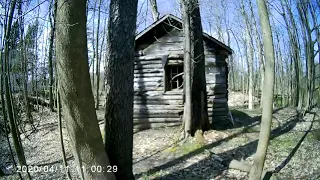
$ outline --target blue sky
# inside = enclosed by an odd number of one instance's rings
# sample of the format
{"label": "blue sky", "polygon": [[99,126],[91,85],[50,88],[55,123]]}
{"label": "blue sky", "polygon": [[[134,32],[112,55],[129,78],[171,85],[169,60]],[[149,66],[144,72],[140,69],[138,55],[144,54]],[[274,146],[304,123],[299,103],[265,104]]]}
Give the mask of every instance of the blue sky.
{"label": "blue sky", "polygon": [[[235,40],[241,41],[244,37],[244,25],[243,20],[239,12],[238,7],[239,1],[235,0],[225,0],[227,7],[227,14],[221,10],[221,5],[220,0],[200,0],[201,6],[200,5],[202,20],[203,30],[218,39],[219,39],[217,28],[217,22],[224,19],[222,18],[216,18],[216,15],[225,16],[227,19],[234,34],[231,35],[231,47],[235,52],[235,58],[239,61],[243,59],[243,47],[240,42],[240,49],[242,52],[238,52],[237,41]],[[48,19],[47,14],[48,16],[49,0],[31,0],[29,6],[24,8],[24,12],[28,12],[29,10],[34,8],[37,4],[42,3],[41,5],[30,12],[25,17],[25,22],[30,23],[38,19],[41,25],[41,33],[39,36],[39,43],[40,41],[39,49],[40,57],[45,61],[47,51],[44,51],[48,42],[48,36],[50,31]],[[137,31],[141,31],[153,22],[150,7],[149,0],[138,0],[138,4]],[[280,30],[281,34],[281,38],[287,39],[288,35],[284,26],[284,21],[281,15],[277,11],[280,4],[278,0],[271,0],[269,6],[271,10],[270,17],[272,24],[272,28],[275,29]],[[157,0],[158,8],[161,16],[170,13],[179,16],[179,9],[178,0]],[[100,39],[106,37],[102,37],[103,27],[104,22],[103,18],[108,12],[108,6],[109,0],[103,0],[103,7],[100,9],[103,11],[101,16],[102,18],[100,27]],[[91,32],[93,20],[97,24],[97,15],[95,19],[92,18],[92,11],[89,11],[88,18],[88,23],[89,33]],[[259,24],[256,5],[256,1],[252,0],[253,4],[254,14],[256,18],[257,24]],[[222,37],[221,41],[226,41],[226,30],[224,24],[222,26]],[[281,46],[285,52],[288,46],[281,41]],[[91,46],[93,46],[89,38],[88,44],[89,50],[92,50]],[[95,1],[91,1],[88,7],[92,7]],[[319,24],[320,19],[318,14],[317,20]],[[297,16],[296,10],[293,15]],[[90,51],[88,56],[91,56]],[[248,1],[244,0],[246,4]],[[319,55],[315,58],[318,59]]]}

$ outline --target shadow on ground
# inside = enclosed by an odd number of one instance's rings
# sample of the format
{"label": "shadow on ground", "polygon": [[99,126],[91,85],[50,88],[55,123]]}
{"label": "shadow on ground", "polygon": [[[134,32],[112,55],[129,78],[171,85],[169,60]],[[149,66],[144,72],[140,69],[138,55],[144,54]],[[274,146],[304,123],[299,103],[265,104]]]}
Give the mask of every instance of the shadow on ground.
{"label": "shadow on ground", "polygon": [[[175,179],[179,178],[188,179],[207,179],[214,178],[222,174],[224,170],[228,169],[228,166],[233,159],[240,160],[249,157],[254,154],[257,146],[258,140],[255,140],[242,146],[224,152],[217,155],[223,159],[223,164],[219,163],[215,158],[210,156],[187,167],[155,179]],[[168,169],[182,162],[187,159],[202,153],[206,150],[210,150],[215,147],[220,145],[240,135],[248,132],[253,127],[259,124],[262,116],[257,116],[252,118],[244,113],[238,112],[237,116],[238,115],[248,119],[242,122],[241,126],[245,126],[242,131],[233,134],[225,138],[204,146],[189,153],[166,163],[162,165],[154,167],[147,172],[138,174],[134,177],[139,178],[144,174],[153,174],[158,171]],[[271,132],[271,140],[288,132],[294,128],[299,121],[298,115],[292,116],[294,117],[289,117],[287,122],[276,128]],[[281,109],[278,109],[273,112],[279,111]],[[215,163],[211,162],[215,161]],[[208,169],[207,167],[211,167]]]}
{"label": "shadow on ground", "polygon": [[[234,126],[232,123],[222,124],[221,125],[219,124],[213,125],[214,128],[212,129],[217,130],[223,130],[234,129],[243,127],[247,127],[253,124],[255,124],[261,120],[261,116],[254,116],[256,114],[261,114],[261,110],[257,109],[253,110],[241,109],[243,110],[230,109],[230,111],[234,120]],[[283,109],[284,108],[278,108],[274,110],[273,111],[274,114]],[[249,114],[253,114],[253,116],[252,115],[250,116]]]}

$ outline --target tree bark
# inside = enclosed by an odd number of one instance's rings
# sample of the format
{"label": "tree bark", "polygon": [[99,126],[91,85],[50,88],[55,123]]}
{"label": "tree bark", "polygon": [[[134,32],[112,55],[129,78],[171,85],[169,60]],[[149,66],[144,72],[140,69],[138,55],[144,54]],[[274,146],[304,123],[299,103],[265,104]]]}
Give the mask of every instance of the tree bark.
{"label": "tree bark", "polygon": [[182,0],[182,8],[183,16],[182,14],[183,20],[184,38],[184,95],[185,97],[183,117],[184,135],[191,134],[192,128],[193,130],[192,123],[192,97],[191,76],[191,35],[190,28],[191,30],[190,17],[190,1],[186,0]]}
{"label": "tree bark", "polygon": [[185,102],[184,119],[184,123],[185,132],[189,133],[193,136],[196,131],[200,131],[196,134],[202,136],[203,131],[208,130],[210,124],[208,119],[207,104],[206,82],[205,75],[205,61],[203,40],[201,20],[199,5],[198,0],[194,0],[190,1],[183,1],[183,12],[185,40],[184,64],[185,72],[185,96],[186,100]]}
{"label": "tree bark", "polygon": [[[258,57],[260,64],[260,78],[261,76],[260,82],[260,98],[263,97],[263,89],[265,69],[264,65],[263,56],[263,44],[262,44],[258,29],[257,30],[257,25],[252,6],[252,1],[250,0],[249,2],[251,14],[251,16],[253,24],[253,33],[255,37],[256,43],[258,47],[257,46],[258,52]],[[260,107],[262,107],[262,102],[261,98],[260,99]]]}
{"label": "tree bark", "polygon": [[257,180],[261,179],[262,174],[268,146],[271,127],[272,113],[273,95],[274,73],[274,64],[275,59],[274,52],[272,33],[265,0],[257,0],[259,16],[260,16],[260,23],[263,34],[264,49],[266,62],[265,67],[265,73],[269,75],[265,77],[264,81],[264,85],[263,92],[264,90],[262,116],[261,121],[259,139],[258,145],[256,153],[254,157],[254,162],[249,174],[249,180]]}
{"label": "tree bark", "polygon": [[18,13],[20,17],[19,19],[20,23],[20,41],[23,42],[19,45],[21,45],[20,51],[21,61],[22,75],[23,81],[22,79],[23,85],[23,95],[24,103],[26,114],[27,121],[32,125],[33,125],[33,121],[31,112],[28,99],[27,97],[28,95],[27,82],[28,84],[28,73],[27,62],[25,45],[25,41],[23,37],[24,35],[24,20],[22,14],[22,6],[23,2],[21,1],[19,2]]}
{"label": "tree bark", "polygon": [[200,130],[205,131],[209,129],[209,122],[207,109],[207,102],[206,81],[205,60],[203,40],[203,33],[201,20],[199,4],[198,0],[193,0],[193,10],[191,14],[190,22],[191,28],[191,75],[192,97],[192,107],[193,105],[192,112],[193,110],[192,117],[195,131]]}
{"label": "tree bark", "polygon": [[294,73],[295,79],[294,88],[293,88],[295,91],[293,100],[293,104],[294,106],[299,108],[302,106],[301,95],[301,89],[302,85],[300,81],[301,75],[301,67],[299,63],[300,57],[299,39],[298,36],[296,24],[292,11],[289,6],[288,4],[288,0],[283,0],[285,1],[281,1],[281,2],[283,13],[282,15],[285,21],[286,27],[289,35],[290,49],[291,54],[293,54],[292,58],[294,63]]}
{"label": "tree bark", "polygon": [[251,38],[251,33],[249,33],[250,29],[248,27],[247,31],[247,35],[248,51],[248,68],[249,78],[248,97],[248,109],[250,110],[254,109],[253,98],[254,89],[253,74],[253,55],[254,57],[253,50],[253,46],[251,41],[252,37]]}
{"label": "tree bark", "polygon": [[2,68],[2,73],[4,76],[3,81],[4,79],[4,85],[5,99],[7,115],[8,118],[14,145],[15,150],[17,154],[19,163],[21,165],[26,165],[26,161],[23,150],[20,140],[19,133],[16,126],[14,112],[11,95],[10,89],[9,78],[9,44],[8,44],[10,36],[12,21],[16,3],[16,0],[11,1],[11,6],[8,19],[7,26],[5,32],[4,62],[3,61]]}
{"label": "tree bark", "polygon": [[110,163],[117,166],[118,170],[115,174],[117,179],[134,179],[132,168],[133,133],[133,101],[134,91],[133,87],[134,79],[134,50],[137,14],[137,0],[111,0],[110,5],[107,41],[107,63],[105,69],[106,83],[105,126],[105,150],[110,156]]}
{"label": "tree bark", "polygon": [[251,30],[252,30],[251,25],[249,21],[248,14],[246,13],[244,4],[243,0],[241,0],[240,5],[240,10],[242,15],[245,22],[246,28],[246,36],[247,50],[248,72],[248,109],[251,110],[254,108],[253,101],[254,84],[253,79],[253,43]]}
{"label": "tree bark", "polygon": [[[305,2],[300,0],[297,4],[302,30],[302,38],[304,45],[306,63],[307,75],[307,83],[306,102],[305,109],[308,110],[313,106],[313,102],[314,96],[313,98],[314,86],[314,81],[315,83],[314,76],[314,47],[314,42],[312,38],[312,27],[310,27],[309,16],[310,5],[309,2]],[[313,26],[316,27],[316,25]]]}
{"label": "tree bark", "polygon": [[95,51],[96,55],[96,82],[97,80],[96,87],[96,101],[95,108],[98,109],[99,109],[99,101],[100,103],[99,94],[100,78],[100,61],[102,53],[101,52],[99,57],[99,37],[100,21],[100,12],[102,1],[103,0],[99,0],[98,9],[98,20],[97,24],[96,41],[96,49],[95,47],[96,53]]}
{"label": "tree bark", "polygon": [[[91,67],[92,64],[92,87],[94,87],[95,82],[94,78],[95,80],[95,76],[94,74],[95,70],[95,66],[94,65],[96,64],[94,64],[96,56],[98,55],[96,55],[95,44],[95,36],[94,38],[95,32],[95,18],[96,10],[95,10],[97,3],[98,0],[95,0],[94,3],[92,23],[92,42],[93,54],[92,61],[89,66],[90,68]],[[89,67],[89,71],[90,69]]]}
{"label": "tree bark", "polygon": [[101,173],[92,172],[90,168],[94,166],[101,166],[105,168],[110,165],[108,157],[104,150],[103,143],[94,106],[94,99],[91,86],[88,63],[88,52],[87,45],[86,24],[87,20],[86,13],[86,0],[58,0],[57,9],[57,19],[56,34],[56,52],[59,93],[61,99],[62,115],[66,123],[72,149],[77,165],[79,174],[82,179],[115,179],[114,174],[106,171]]}
{"label": "tree bark", "polygon": [[160,13],[159,13],[157,5],[157,1],[155,0],[150,0],[150,5],[152,10],[153,20],[156,21],[160,18],[159,17]]}
{"label": "tree bark", "polygon": [[49,79],[49,107],[52,112],[54,111],[54,107],[53,90],[54,81],[53,74],[53,48],[55,32],[56,21],[55,19],[57,6],[56,8],[56,0],[53,0],[53,9],[52,16],[53,20],[52,21],[50,16],[50,20],[51,28],[50,35],[50,39],[48,57],[48,61]]}
{"label": "tree bark", "polygon": [[68,166],[65,150],[63,138],[63,131],[62,124],[61,107],[61,101],[59,96],[59,92],[57,90],[57,105],[58,121],[59,134],[60,140],[61,152],[63,160],[63,164],[66,171],[65,173],[66,173],[68,180],[71,180],[71,176]]}

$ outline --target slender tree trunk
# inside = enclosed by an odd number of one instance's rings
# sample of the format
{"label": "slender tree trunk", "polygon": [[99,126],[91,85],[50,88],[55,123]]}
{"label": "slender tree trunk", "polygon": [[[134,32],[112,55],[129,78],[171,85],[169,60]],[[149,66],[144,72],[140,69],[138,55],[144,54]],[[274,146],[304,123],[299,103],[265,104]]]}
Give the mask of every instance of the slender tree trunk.
{"label": "slender tree trunk", "polygon": [[134,179],[132,168],[133,133],[133,101],[134,91],[133,87],[134,71],[134,50],[137,14],[137,6],[138,0],[111,0],[110,5],[107,42],[107,63],[105,71],[106,81],[106,94],[105,117],[105,150],[110,156],[111,165],[117,166],[118,170],[115,174],[117,179]]}
{"label": "slender tree trunk", "polygon": [[281,1],[283,13],[283,17],[285,21],[287,30],[289,35],[290,49],[291,54],[293,55],[292,58],[294,62],[294,69],[293,67],[295,77],[294,86],[295,93],[293,94],[295,95],[293,99],[294,106],[300,108],[302,107],[302,97],[301,99],[302,91],[302,82],[300,81],[301,77],[301,67],[299,63],[300,59],[300,54],[299,41],[296,24],[292,11],[289,7],[289,5],[288,0],[283,0],[285,1]]}
{"label": "slender tree trunk", "polygon": [[248,38],[247,36],[248,48],[249,52],[248,53],[248,66],[249,80],[248,97],[249,95],[248,104],[248,109],[252,110],[253,108],[254,110],[253,97],[254,90],[253,73],[253,47],[251,41],[251,34],[250,36],[249,31],[251,30],[247,29],[248,33],[247,31]]}
{"label": "slender tree trunk", "polygon": [[[303,40],[305,53],[307,73],[307,89],[306,94],[307,92],[306,103],[306,109],[309,110],[313,106],[313,102],[314,82],[315,82],[314,77],[314,69],[315,71],[314,64],[314,44],[316,41],[314,42],[312,38],[312,31],[310,25],[309,14],[309,10],[311,10],[310,2],[305,2],[300,0],[297,4],[300,19],[302,30],[303,37],[302,40]],[[316,25],[314,25],[316,31]]]}
{"label": "slender tree trunk", "polygon": [[23,148],[19,145],[21,145],[20,140],[19,133],[17,132],[16,123],[15,123],[13,107],[10,91],[9,78],[9,61],[8,63],[9,57],[9,45],[8,45],[10,34],[12,21],[16,3],[16,0],[12,0],[10,11],[5,36],[4,59],[4,63],[2,67],[2,72],[4,75],[4,85],[5,97],[7,114],[9,119],[9,123],[13,140],[15,150],[17,154],[20,166],[21,165],[26,165],[26,161],[24,155]]}
{"label": "slender tree trunk", "polygon": [[94,99],[91,86],[88,62],[88,56],[86,28],[87,17],[86,16],[86,0],[57,0],[57,19],[56,34],[56,53],[59,90],[58,91],[61,99],[62,115],[66,123],[69,136],[74,157],[76,161],[80,177],[87,180],[102,179],[115,179],[114,174],[106,171],[100,173],[92,172],[90,167],[97,166],[106,167],[110,165],[108,157],[104,150],[103,143],[94,106]]}
{"label": "slender tree trunk", "polygon": [[100,22],[100,12],[102,1],[103,0],[99,0],[98,9],[98,21],[97,25],[96,40],[96,71],[96,77],[97,75],[96,82],[97,80],[96,87],[96,103],[95,108],[98,109],[99,109],[99,94],[100,78],[100,61],[102,53],[102,51],[99,56],[99,38]]}
{"label": "slender tree trunk", "polygon": [[96,49],[95,44],[95,36],[94,38],[95,32],[95,18],[96,10],[95,10],[97,3],[98,0],[95,0],[94,3],[94,8],[92,22],[92,41],[93,55],[92,62],[90,63],[92,66],[92,87],[94,87],[95,82],[94,78],[95,80],[95,74],[94,76],[95,68],[95,59],[97,55],[96,52],[95,47]]}
{"label": "slender tree trunk", "polygon": [[192,97],[191,76],[191,42],[190,11],[190,1],[186,0],[182,0],[183,20],[184,38],[185,36],[184,43],[184,84],[185,98],[184,109],[183,118],[184,130],[185,138],[187,134],[191,134],[192,128],[192,106]]}
{"label": "slender tree trunk", "polygon": [[280,74],[279,81],[280,81],[279,86],[280,91],[281,95],[281,107],[284,107],[285,105],[285,87],[286,89],[285,81],[285,77],[283,67],[283,62],[284,60],[282,54],[280,44],[279,33],[280,32],[276,31],[277,47],[276,45],[278,53],[279,73]]}
{"label": "slender tree trunk", "polygon": [[[102,42],[101,41],[100,48],[102,52],[103,48],[104,46],[105,48],[105,41],[107,41],[106,38],[106,34],[108,30],[106,29],[108,28],[107,25],[108,18],[106,15],[104,19],[103,35]],[[106,52],[103,56],[101,53],[100,60],[100,65],[102,62],[102,57],[104,57],[103,62],[104,67],[106,64]],[[101,91],[103,91],[104,93],[105,89],[105,83],[102,83],[102,87]],[[106,81],[106,77],[104,75],[103,78],[102,82],[105,82]]]}
{"label": "slender tree trunk", "polygon": [[[63,160],[64,167],[66,171],[65,173],[66,173],[68,179],[71,180],[71,176],[68,166],[66,156],[64,144],[63,139],[62,123],[61,108],[61,101],[59,96],[59,92],[57,91],[57,102],[58,100],[57,104],[58,120],[59,133],[60,139],[61,152]],[[58,88],[56,89],[58,90]]]}
{"label": "slender tree trunk", "polygon": [[150,0],[150,5],[152,10],[153,20],[156,21],[159,19],[159,15],[160,15],[158,11],[157,2],[156,0]]}
{"label": "slender tree trunk", "polygon": [[[261,76],[260,83],[260,97],[264,97],[263,96],[264,72],[265,70],[263,58],[263,45],[261,41],[257,27],[257,25],[253,10],[252,6],[252,2],[251,0],[249,1],[251,16],[253,24],[253,33],[255,37],[256,43],[258,47],[257,46],[258,52],[258,57],[260,64],[260,78]],[[260,107],[262,107],[262,98],[260,98]]]}
{"label": "slender tree trunk", "polygon": [[[0,78],[0,89],[1,97],[2,113],[4,122],[4,126],[7,127],[7,117],[5,107],[6,102],[5,100],[3,86],[4,88],[4,76],[1,72]],[[11,160],[15,168],[17,168],[17,165],[14,158],[14,154],[10,144],[11,144],[10,141],[8,134],[6,134],[6,139],[9,146],[10,156],[11,154]],[[4,68],[3,66],[2,51],[0,51],[0,57],[1,71],[2,73]],[[22,180],[22,177],[20,172],[18,172],[18,174],[21,180]]]}
{"label": "slender tree trunk", "polygon": [[253,80],[253,55],[254,57],[253,50],[253,43],[251,31],[251,25],[249,21],[248,15],[245,10],[243,0],[241,0],[240,5],[241,6],[240,9],[242,15],[245,22],[246,28],[246,39],[248,54],[247,58],[248,58],[248,98],[248,109],[250,109],[250,110],[254,108],[253,101],[253,96],[254,90],[253,92],[254,87]]}
{"label": "slender tree trunk", "polygon": [[26,114],[27,121],[32,125],[33,125],[32,115],[31,112],[29,102],[27,97],[28,95],[27,82],[28,84],[28,75],[27,62],[24,38],[23,39],[24,33],[24,22],[22,14],[22,6],[23,2],[21,1],[19,2],[18,13],[20,17],[20,39],[22,43],[20,44],[21,46],[21,55],[20,53],[21,59],[22,75],[23,81],[22,79],[23,87],[23,95],[24,103]]}
{"label": "slender tree trunk", "polygon": [[54,83],[53,70],[53,48],[55,32],[55,25],[56,21],[55,19],[57,6],[56,8],[56,0],[52,0],[53,10],[52,15],[53,19],[52,21],[50,16],[50,20],[51,28],[50,34],[50,38],[49,49],[48,58],[49,82],[49,107],[52,112],[54,111],[54,107],[53,90]]}
{"label": "slender tree trunk", "polygon": [[266,75],[264,81],[264,87],[263,106],[261,122],[260,129],[259,140],[257,149],[256,153],[254,157],[254,162],[249,175],[249,180],[257,180],[261,179],[262,174],[268,146],[271,127],[272,113],[273,95],[274,73],[274,60],[275,62],[274,51],[272,33],[265,0],[257,0],[258,8],[260,19],[260,23],[263,34],[264,49],[265,55],[266,64],[265,69],[265,73],[269,75]]}

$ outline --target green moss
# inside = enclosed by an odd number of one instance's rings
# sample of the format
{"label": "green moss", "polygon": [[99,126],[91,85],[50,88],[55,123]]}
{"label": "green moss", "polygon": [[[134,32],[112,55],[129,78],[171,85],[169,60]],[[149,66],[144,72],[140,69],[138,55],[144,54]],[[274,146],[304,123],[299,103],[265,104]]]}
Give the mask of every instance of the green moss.
{"label": "green moss", "polygon": [[166,174],[161,170],[156,172],[155,172],[151,174],[144,173],[141,178],[142,180],[146,180],[155,179],[160,177]]}
{"label": "green moss", "polygon": [[104,137],[105,139],[105,135],[103,129],[101,132],[102,139],[104,144],[105,140]]}
{"label": "green moss", "polygon": [[158,178],[164,175],[163,171],[161,170],[159,171],[158,171],[150,175],[149,178],[150,176],[154,179],[155,178]]}
{"label": "green moss", "polygon": [[299,140],[294,136],[292,136],[292,134],[290,135],[284,135],[274,139],[274,140],[271,141],[271,145],[277,149],[278,151],[282,151],[284,152],[288,151],[294,147]]}
{"label": "green moss", "polygon": [[177,151],[177,146],[172,146],[174,147],[170,147],[165,150],[166,153],[173,153]]}
{"label": "green moss", "polygon": [[195,143],[189,143],[181,146],[181,153],[184,155],[196,150],[201,148],[202,146],[203,148],[203,145],[199,143],[193,142]]}
{"label": "green moss", "polygon": [[246,133],[259,133],[260,131],[260,127],[258,126],[252,126],[254,127],[246,128],[245,128],[243,132]]}
{"label": "green moss", "polygon": [[150,179],[148,175],[149,174],[144,173],[141,178],[143,180],[149,180]]}
{"label": "green moss", "polygon": [[175,153],[181,155],[185,155],[202,147],[203,147],[203,144],[195,142],[187,142],[187,143],[180,145],[173,146],[166,149],[164,152],[169,153]]}

